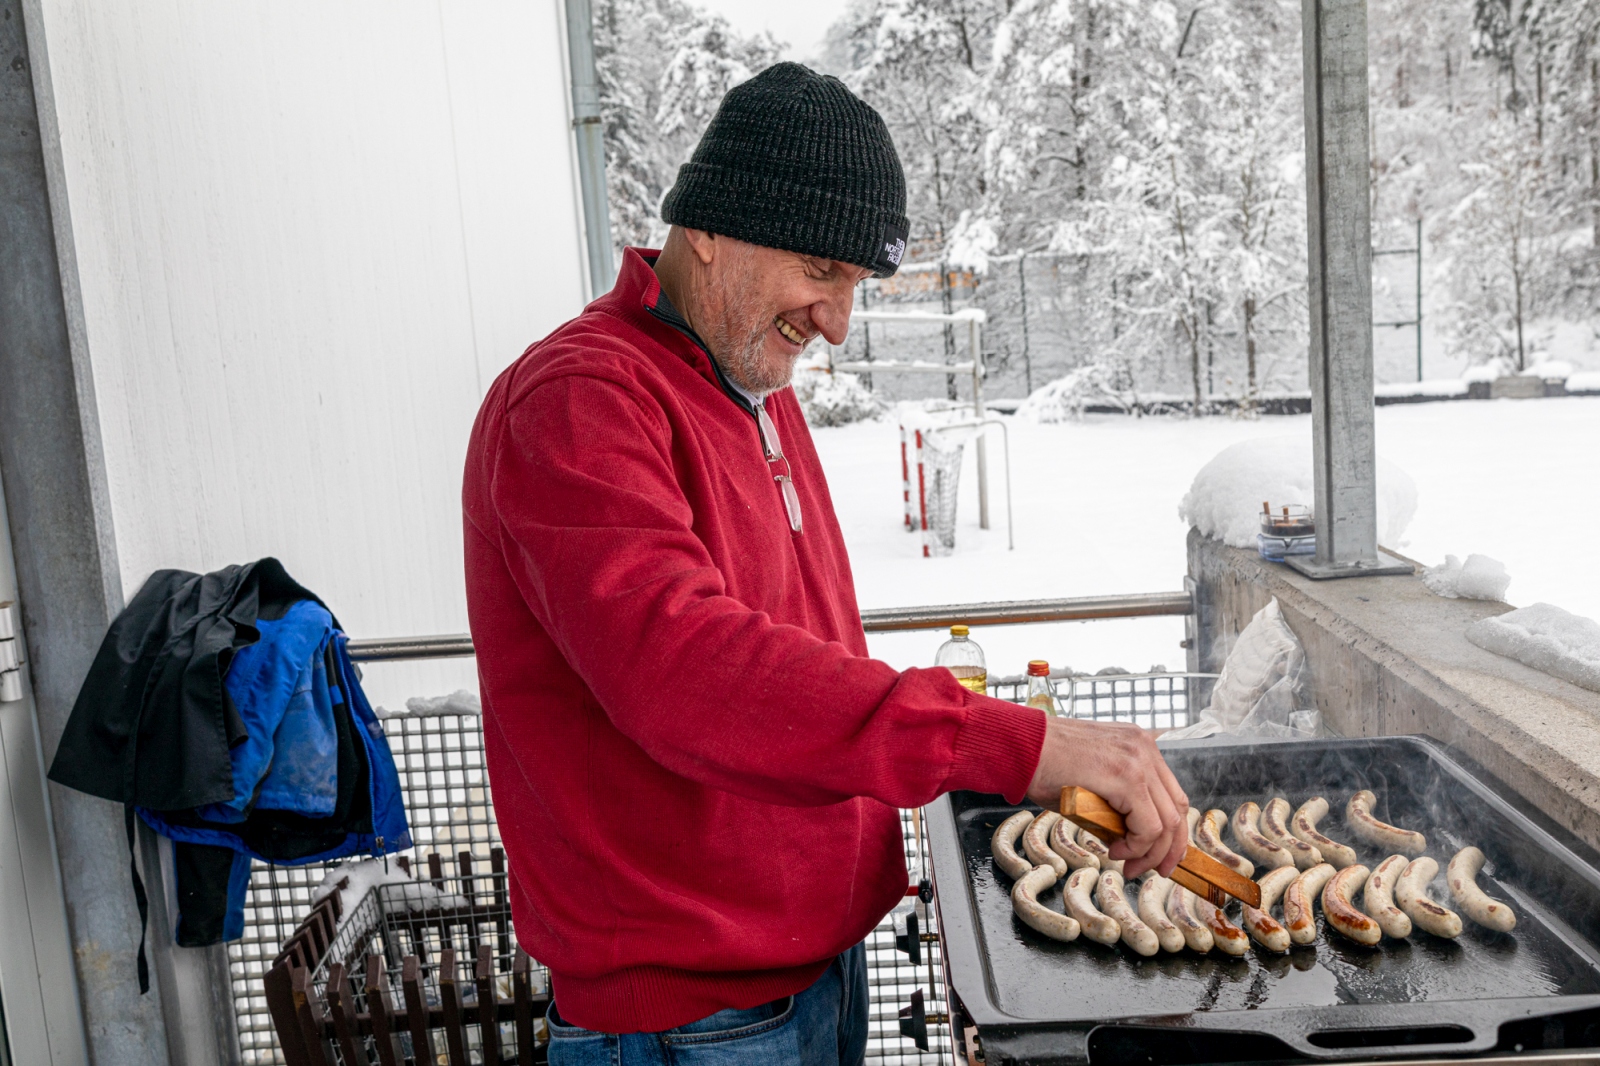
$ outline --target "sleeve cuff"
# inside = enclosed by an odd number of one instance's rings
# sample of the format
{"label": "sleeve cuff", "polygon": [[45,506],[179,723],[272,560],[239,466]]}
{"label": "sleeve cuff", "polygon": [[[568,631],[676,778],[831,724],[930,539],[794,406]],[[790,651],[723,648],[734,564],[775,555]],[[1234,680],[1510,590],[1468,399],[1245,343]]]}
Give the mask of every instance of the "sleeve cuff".
{"label": "sleeve cuff", "polygon": [[944,791],[963,789],[1003,795],[1009,803],[1022,801],[1037,768],[1046,731],[1047,715],[1042,711],[968,691],[964,696],[965,723],[955,738],[953,759]]}

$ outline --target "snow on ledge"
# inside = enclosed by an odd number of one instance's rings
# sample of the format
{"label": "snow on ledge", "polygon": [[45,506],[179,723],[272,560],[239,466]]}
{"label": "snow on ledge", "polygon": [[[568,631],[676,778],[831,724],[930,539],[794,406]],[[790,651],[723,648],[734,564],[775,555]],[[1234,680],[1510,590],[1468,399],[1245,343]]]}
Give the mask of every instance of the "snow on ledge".
{"label": "snow on ledge", "polygon": [[[1275,508],[1285,505],[1315,506],[1312,445],[1308,436],[1249,439],[1226,448],[1200,470],[1179,506],[1180,517],[1202,533],[1234,547],[1255,548],[1263,501]],[[1418,489],[1405,471],[1379,456],[1377,462],[1377,521],[1379,540],[1383,545],[1398,548],[1416,510]]]}
{"label": "snow on ledge", "polygon": [[1437,566],[1426,568],[1422,574],[1422,581],[1429,590],[1442,597],[1499,601],[1503,600],[1511,579],[1504,565],[1496,559],[1480,554],[1470,554],[1463,562],[1453,555],[1446,555],[1445,562]]}
{"label": "snow on ledge", "polygon": [[1439,379],[1414,382],[1380,383],[1375,386],[1375,396],[1387,398],[1419,396],[1438,397],[1465,396],[1469,391],[1469,383],[1463,379]]}
{"label": "snow on ledge", "polygon": [[1600,393],[1600,371],[1585,371],[1571,374],[1566,380],[1566,390],[1570,393]]}
{"label": "snow on ledge", "polygon": [[1547,603],[1536,603],[1500,616],[1484,619],[1467,628],[1466,635],[1469,641],[1486,650],[1515,659],[1533,668],[1593,691],[1600,692],[1600,624]]}

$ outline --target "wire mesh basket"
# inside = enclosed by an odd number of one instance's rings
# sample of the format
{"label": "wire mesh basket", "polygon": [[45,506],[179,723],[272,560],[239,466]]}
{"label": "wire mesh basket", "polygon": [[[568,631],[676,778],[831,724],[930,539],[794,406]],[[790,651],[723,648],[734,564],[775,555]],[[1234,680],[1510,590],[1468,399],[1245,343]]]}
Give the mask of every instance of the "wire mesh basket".
{"label": "wire mesh basket", "polygon": [[379,1043],[391,1039],[396,1061],[497,1064],[542,1062],[543,1013],[548,1000],[546,972],[515,946],[502,862],[497,871],[475,878],[469,868],[451,884],[435,865],[426,879],[376,885],[341,920],[337,933],[308,982],[313,998],[325,1004],[338,1036],[334,1046],[340,1066],[361,1066],[388,1061]]}

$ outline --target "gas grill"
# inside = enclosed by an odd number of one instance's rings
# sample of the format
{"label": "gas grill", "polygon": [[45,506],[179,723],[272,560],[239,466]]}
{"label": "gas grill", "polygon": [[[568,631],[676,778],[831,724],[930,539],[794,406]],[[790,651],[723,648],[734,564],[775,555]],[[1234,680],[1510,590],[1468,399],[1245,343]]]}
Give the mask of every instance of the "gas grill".
{"label": "gas grill", "polygon": [[[1252,1063],[1458,1057],[1600,1048],[1600,875],[1589,850],[1520,812],[1437,744],[1421,737],[1261,742],[1193,741],[1164,746],[1169,763],[1195,806],[1233,811],[1241,802],[1283,795],[1294,805],[1320,794],[1333,806],[1321,829],[1357,847],[1370,866],[1383,856],[1357,842],[1341,823],[1344,801],[1362,787],[1378,794],[1380,819],[1423,830],[1442,868],[1458,848],[1475,843],[1490,859],[1479,884],[1517,910],[1518,924],[1511,934],[1495,934],[1471,924],[1454,942],[1422,933],[1369,948],[1352,943],[1321,924],[1317,941],[1279,957],[1254,948],[1243,958],[1187,952],[1141,958],[1123,946],[1052,942],[1013,919],[1007,879],[990,858],[990,835],[1016,808],[997,796],[962,792],[943,797],[928,809],[928,832],[952,1033],[959,1057],[985,1064]],[[1060,884],[1042,898],[1060,908]]]}

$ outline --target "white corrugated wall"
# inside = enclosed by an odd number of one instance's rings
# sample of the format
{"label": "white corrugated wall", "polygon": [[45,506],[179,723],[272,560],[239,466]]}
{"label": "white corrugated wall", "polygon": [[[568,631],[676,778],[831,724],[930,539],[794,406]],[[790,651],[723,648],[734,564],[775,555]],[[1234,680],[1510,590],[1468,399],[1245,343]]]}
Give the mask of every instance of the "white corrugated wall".
{"label": "white corrugated wall", "polygon": [[[458,487],[467,436],[484,389],[525,346],[580,310],[584,293],[581,233],[558,0],[228,0],[41,0],[84,337],[92,365],[123,584],[130,597],[149,573],[164,566],[202,571],[271,554],[328,602],[353,637],[465,631]],[[369,668],[369,693],[382,704],[473,683],[472,661]]]}

